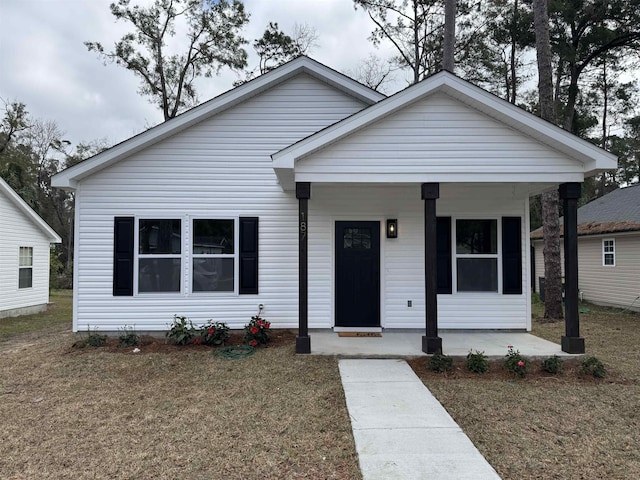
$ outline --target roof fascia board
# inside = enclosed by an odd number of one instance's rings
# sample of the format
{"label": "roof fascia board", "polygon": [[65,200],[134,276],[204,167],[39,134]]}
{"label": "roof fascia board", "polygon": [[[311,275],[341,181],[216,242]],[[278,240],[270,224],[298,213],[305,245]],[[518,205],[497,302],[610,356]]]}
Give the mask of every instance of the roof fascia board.
{"label": "roof fascia board", "polygon": [[19,210],[25,214],[33,223],[45,233],[48,238],[50,243],[61,243],[61,238],[36,212],[0,177],[0,191],[3,191]]}
{"label": "roof fascia board", "polygon": [[310,58],[301,56],[286,64],[222,94],[168,121],[164,122],[97,155],[63,171],[52,177],[52,185],[61,188],[76,189],[78,181],[126,157],[136,153],[205,119],[242,102],[300,73],[306,73],[370,105],[380,101],[385,96]]}
{"label": "roof fascia board", "polygon": [[589,169],[595,164],[600,169],[616,168],[618,157],[582,139],[505,101],[486,91],[463,80],[448,72],[443,71],[384,100],[362,111],[272,155],[274,167],[285,168],[294,168],[295,161],[323,148],[354,132],[399,110],[412,102],[437,92],[441,91],[526,134],[568,155],[584,164],[589,162]]}

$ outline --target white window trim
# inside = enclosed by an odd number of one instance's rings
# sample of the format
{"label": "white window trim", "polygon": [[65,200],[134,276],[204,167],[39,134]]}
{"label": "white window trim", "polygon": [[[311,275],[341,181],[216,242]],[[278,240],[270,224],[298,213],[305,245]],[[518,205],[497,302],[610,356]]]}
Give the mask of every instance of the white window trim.
{"label": "white window trim", "polygon": [[[194,295],[199,297],[206,296],[238,296],[239,288],[239,216],[219,215],[202,215],[192,216],[187,214],[183,215],[162,215],[148,214],[148,215],[135,215],[134,236],[134,295],[146,297],[151,296],[185,296]],[[214,256],[218,258],[234,258],[234,291],[206,292],[193,292],[192,287],[192,258],[205,257],[210,255],[193,255],[191,245],[194,220],[232,220],[234,224],[234,254],[219,254]],[[139,292],[139,258],[153,258],[158,256],[151,254],[139,254],[139,220],[153,220],[151,219],[168,220],[181,220],[181,254],[163,254],[162,258],[181,258],[181,274],[180,291],[172,292]]]}
{"label": "white window trim", "polygon": [[[189,232],[185,237],[185,240],[189,254],[187,262],[187,271],[185,277],[188,284],[187,286],[189,294],[199,296],[237,296],[239,291],[239,217],[219,215],[199,215],[188,218]],[[232,220],[234,231],[234,254],[191,254],[191,245],[194,220]],[[194,258],[234,258],[234,287],[233,291],[211,291],[193,292],[193,276],[192,262]]]}
{"label": "white window trim", "polygon": [[[17,284],[18,290],[22,290],[22,291],[34,288],[33,287],[34,279],[34,247],[31,245],[19,245],[18,248],[18,273]],[[20,269],[31,269],[31,286],[27,287],[20,287]],[[22,248],[30,249],[31,253],[31,265],[20,266],[20,258],[21,258],[20,254]]]}
{"label": "white window trim", "polygon": [[[452,261],[452,294],[461,295],[501,295],[503,290],[502,280],[502,224],[501,217],[485,216],[463,216],[461,217],[452,217],[452,233],[451,237]],[[457,230],[457,220],[495,220],[497,227],[497,254],[458,254],[456,242]],[[457,282],[457,258],[497,258],[497,291],[458,291]]]}
{"label": "white window trim", "polygon": [[[616,265],[615,239],[616,238],[602,238],[602,263],[603,267],[615,267]],[[608,265],[605,261],[606,255],[612,255],[613,259],[613,263]],[[612,251],[606,251],[606,242],[611,242]]]}
{"label": "white window trim", "polygon": [[[185,225],[188,220],[185,216],[177,215],[160,215],[151,214],[135,216],[134,233],[134,291],[136,296],[175,296],[184,295],[185,289],[185,283],[182,275],[185,269],[185,258],[186,254],[184,246],[185,238]],[[160,255],[152,254],[139,254],[139,224],[140,220],[181,220],[181,254],[164,254]],[[181,273],[180,290],[175,292],[139,292],[139,260],[146,258],[180,258],[181,262]]]}

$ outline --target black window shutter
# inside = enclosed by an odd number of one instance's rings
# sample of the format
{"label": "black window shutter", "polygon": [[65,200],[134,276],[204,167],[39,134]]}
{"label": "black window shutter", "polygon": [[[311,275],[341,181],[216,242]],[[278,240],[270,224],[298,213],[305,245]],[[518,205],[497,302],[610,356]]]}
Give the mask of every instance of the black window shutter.
{"label": "black window shutter", "polygon": [[502,217],[502,264],[503,286],[503,294],[522,294],[522,249],[521,226],[521,217]]}
{"label": "black window shutter", "polygon": [[452,266],[451,233],[451,217],[437,217],[436,232],[437,239],[436,243],[437,255],[437,294],[452,294]]}
{"label": "black window shutter", "polygon": [[113,277],[113,296],[133,296],[134,238],[134,217],[114,217],[114,254]]}
{"label": "black window shutter", "polygon": [[239,222],[239,294],[258,294],[258,217],[240,217]]}

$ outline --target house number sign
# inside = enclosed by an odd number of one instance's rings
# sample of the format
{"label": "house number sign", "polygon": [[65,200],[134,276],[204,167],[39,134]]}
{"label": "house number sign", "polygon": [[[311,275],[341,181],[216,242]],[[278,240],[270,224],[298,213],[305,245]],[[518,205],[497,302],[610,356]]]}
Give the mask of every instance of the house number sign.
{"label": "house number sign", "polygon": [[305,212],[300,212],[299,231],[300,231],[301,239],[303,241],[306,237],[307,227],[307,223],[305,217]]}

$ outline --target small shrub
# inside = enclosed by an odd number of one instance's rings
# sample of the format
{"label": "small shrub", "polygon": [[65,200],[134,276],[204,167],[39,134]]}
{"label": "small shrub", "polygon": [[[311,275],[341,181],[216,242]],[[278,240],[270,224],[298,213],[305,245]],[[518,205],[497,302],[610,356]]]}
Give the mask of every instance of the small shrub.
{"label": "small shrub", "polygon": [[430,357],[429,362],[429,367],[432,371],[436,372],[441,373],[452,370],[454,365],[453,358],[449,356],[440,353],[436,353]]}
{"label": "small shrub", "polygon": [[543,371],[553,374],[557,374],[562,371],[563,363],[562,359],[555,355],[542,361],[541,367]]}
{"label": "small shrub", "polygon": [[207,345],[214,346],[222,345],[229,337],[229,328],[227,324],[223,322],[214,322],[210,319],[207,324],[203,325],[200,330],[201,342]]}
{"label": "small shrub", "polygon": [[528,360],[522,356],[518,350],[514,350],[513,346],[509,346],[507,355],[505,357],[504,365],[507,370],[521,377],[521,378],[525,377],[527,372],[529,368],[529,364]]}
{"label": "small shrub", "polygon": [[196,335],[196,330],[191,321],[187,317],[174,315],[174,320],[170,327],[169,331],[165,334],[169,342],[178,345],[187,345]]}
{"label": "small shrub", "polygon": [[244,341],[248,344],[253,347],[260,345],[266,345],[270,339],[270,322],[263,319],[258,315],[251,317],[251,321],[244,327]]}
{"label": "small shrub", "polygon": [[122,347],[138,346],[140,343],[140,338],[136,333],[134,328],[125,326],[121,330],[119,337],[119,346]]}
{"label": "small shrub", "polygon": [[487,357],[484,352],[476,351],[474,354],[470,351],[467,356],[466,367],[468,370],[474,373],[481,374],[487,373],[489,370],[489,362]]}
{"label": "small shrub", "polygon": [[96,330],[92,332],[89,328],[87,331],[87,337],[77,340],[73,345],[74,348],[84,348],[89,346],[94,347],[101,347],[107,344],[107,335],[98,334]]}
{"label": "small shrub", "polygon": [[581,371],[583,374],[587,374],[597,378],[604,378],[606,375],[606,369],[604,365],[600,360],[595,357],[585,357],[582,362],[581,367]]}

